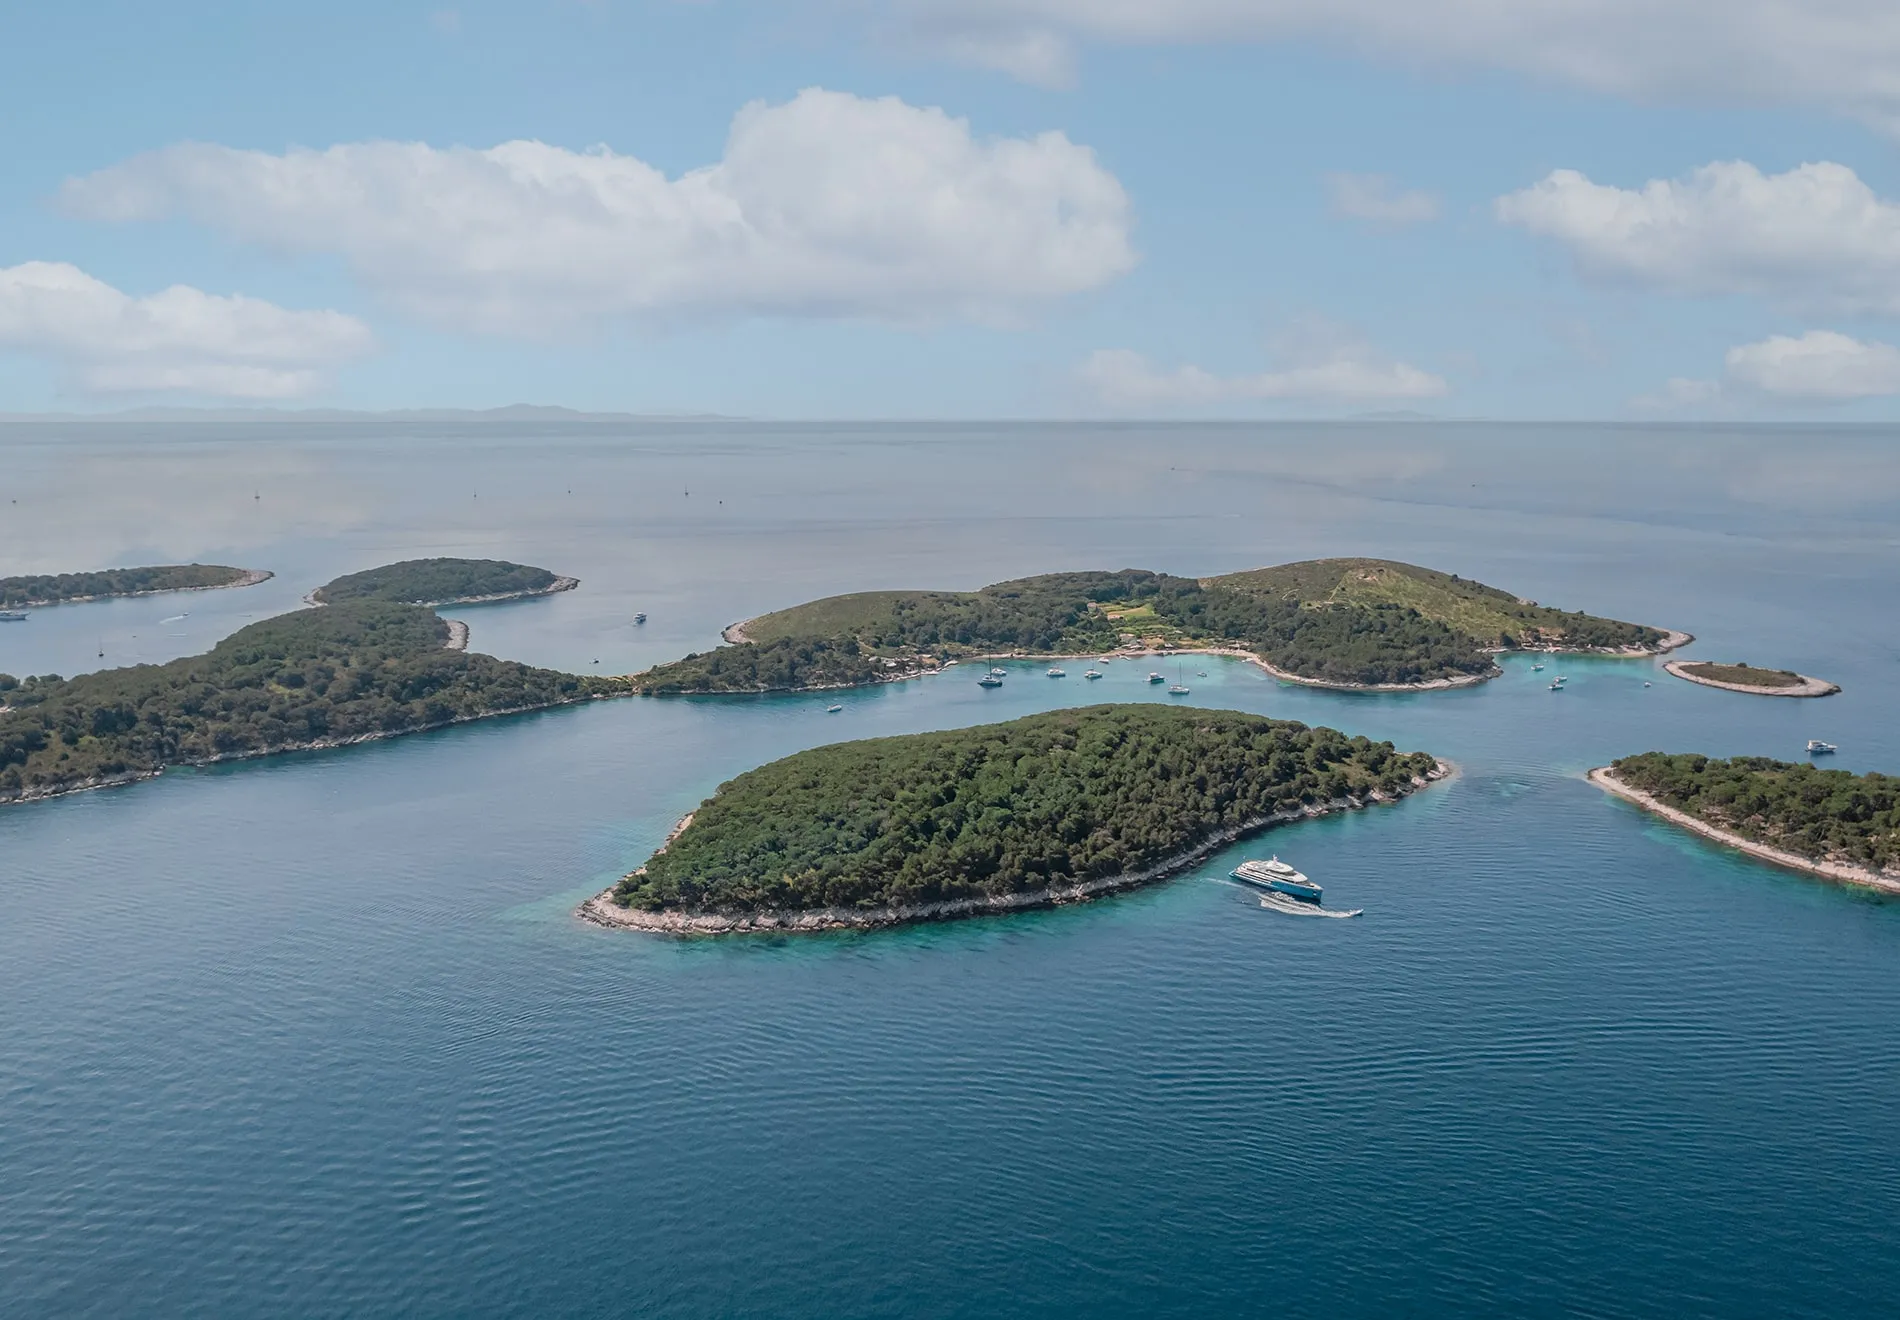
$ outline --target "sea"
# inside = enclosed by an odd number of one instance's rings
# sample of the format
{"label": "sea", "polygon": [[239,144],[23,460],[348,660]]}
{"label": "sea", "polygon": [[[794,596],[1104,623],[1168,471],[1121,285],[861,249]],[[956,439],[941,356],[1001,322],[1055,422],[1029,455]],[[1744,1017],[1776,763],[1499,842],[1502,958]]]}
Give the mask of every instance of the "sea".
{"label": "sea", "polygon": [[[995,692],[966,670],[841,695],[608,701],[0,808],[0,1315],[35,1316],[1520,1316],[1715,1317],[1892,1315],[1900,1255],[1900,902],[1773,868],[1652,819],[1586,783],[1588,768],[1647,749],[1800,758],[1809,737],[1839,744],[1838,768],[1900,772],[1900,444],[1891,429],[1384,422],[1305,424],[754,424],[729,420],[387,418],[10,422],[0,425],[0,574],[201,560],[275,572],[255,588],[59,606],[0,627],[0,671],[68,674],[193,654],[341,573],[431,554],[511,558],[581,579],[563,596],[462,609],[476,651],[586,673],[623,673],[716,645],[727,623],[834,591],[976,585],[1054,570],[1137,567],[1200,575],[1317,556],[1374,555],[1436,566],[1547,603],[1694,632],[1693,656],[1791,668],[1843,685],[1823,701],[1759,699],[1675,681],[1654,660],[1508,657],[1502,678],[1470,690],[1376,696],[1290,687],[1234,660],[1114,661],[1098,683],[1018,663]],[[1396,805],[1280,828],[1156,887],[1057,910],[873,932],[682,941],[583,924],[575,906],[645,859],[679,818],[736,773],[804,748],[1101,702],[1161,700],[1326,724],[1449,759],[1458,776]],[[1276,854],[1317,878],[1350,922],[1288,918],[1224,878],[1243,856]],[[1172,700],[1143,680],[1157,666],[1193,690]]]}

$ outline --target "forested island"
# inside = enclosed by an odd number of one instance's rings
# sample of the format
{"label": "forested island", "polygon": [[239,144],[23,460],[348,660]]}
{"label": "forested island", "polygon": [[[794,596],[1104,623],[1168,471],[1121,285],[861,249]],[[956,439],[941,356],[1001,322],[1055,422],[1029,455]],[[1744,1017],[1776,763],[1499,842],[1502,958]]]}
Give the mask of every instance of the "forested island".
{"label": "forested island", "polygon": [[1105,705],[1034,715],[1007,723],[838,744],[798,753],[725,783],[647,864],[583,906],[583,915],[604,924],[680,933],[871,926],[1050,905],[1156,880],[1234,840],[1275,823],[1400,798],[1447,772],[1432,756],[1322,728],[1243,713],[1142,705]]}
{"label": "forested island", "polygon": [[1702,755],[1651,753],[1626,757],[1591,773],[1592,782],[1670,820],[1766,860],[1847,882],[1900,891],[1900,778],[1875,773],[1861,774],[1757,757],[1714,759]]}
{"label": "forested island", "polygon": [[756,618],[727,631],[728,646],[650,669],[635,680],[647,694],[764,692],[845,686],[923,672],[953,658],[997,654],[1084,655],[1114,651],[1216,650],[1243,653],[1281,677],[1322,686],[1381,689],[1456,686],[1478,682],[1499,672],[1493,657],[1499,650],[1532,649],[1652,655],[1690,641],[1686,634],[1546,607],[1457,576],[1392,561],[1331,558],[1195,580],[1142,570],[1050,574],[1001,583],[970,592],[886,591],[832,597]]}
{"label": "forested island", "polygon": [[187,564],[137,567],[65,574],[0,577],[0,608],[14,609],[105,598],[247,586],[272,578],[271,572],[218,565]]}
{"label": "forested island", "polygon": [[433,607],[495,602],[557,593],[578,587],[578,579],[560,577],[546,569],[499,560],[454,558],[430,558],[395,563],[337,578],[311,594],[311,602],[325,606],[353,600],[371,600]]}
{"label": "forested island", "polygon": [[1741,662],[1731,664],[1707,661],[1669,661],[1663,668],[1672,675],[1701,685],[1758,695],[1789,697],[1818,697],[1839,693],[1841,687],[1829,681],[1802,675],[1793,671],[1754,667]]}
{"label": "forested island", "polygon": [[121,668],[75,677],[0,677],[0,803],[145,778],[171,767],[387,737],[473,719],[629,693],[627,680],[577,676],[445,648],[450,625],[427,608],[370,600],[356,600],[271,618],[243,628],[207,653],[162,664]]}

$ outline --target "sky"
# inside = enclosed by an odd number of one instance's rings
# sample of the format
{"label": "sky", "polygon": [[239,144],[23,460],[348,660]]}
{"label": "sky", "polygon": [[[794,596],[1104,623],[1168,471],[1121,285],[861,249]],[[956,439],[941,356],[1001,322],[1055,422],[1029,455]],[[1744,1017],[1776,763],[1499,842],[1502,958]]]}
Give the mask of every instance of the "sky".
{"label": "sky", "polygon": [[1900,406],[1900,11],[1887,0],[602,0],[74,3],[0,6],[0,413],[218,405],[383,409],[553,404],[586,410],[782,417],[1311,417],[1422,413],[1440,417],[1894,421]]}

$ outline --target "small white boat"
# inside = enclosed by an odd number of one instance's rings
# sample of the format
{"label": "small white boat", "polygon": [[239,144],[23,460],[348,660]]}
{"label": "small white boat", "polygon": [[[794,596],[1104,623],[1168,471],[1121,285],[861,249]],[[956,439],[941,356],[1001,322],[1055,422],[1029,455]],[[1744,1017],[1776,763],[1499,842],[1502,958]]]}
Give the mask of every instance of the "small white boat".
{"label": "small white boat", "polygon": [[1648,688],[1652,687],[1652,682],[1647,680],[1643,682],[1643,687]]}
{"label": "small white boat", "polygon": [[1066,677],[1066,671],[1058,667],[1052,667],[1046,670],[1046,676],[1053,678],[1061,678]]}
{"label": "small white boat", "polygon": [[172,616],[160,620],[160,624],[167,624],[181,621],[189,617],[188,613],[183,613]]}
{"label": "small white boat", "polygon": [[1001,676],[992,672],[985,675],[978,680],[979,686],[986,688],[997,688],[1002,686],[1003,680]]}
{"label": "small white boat", "polygon": [[1809,739],[1806,749],[1809,755],[1831,754],[1838,751],[1838,746],[1816,739]]}
{"label": "small white boat", "polygon": [[634,624],[639,625],[646,623],[648,615],[644,612],[637,612],[633,618]]}
{"label": "small white boat", "polygon": [[1243,862],[1231,873],[1232,878],[1255,887],[1317,903],[1322,897],[1322,887],[1289,865],[1280,861],[1276,856],[1267,861],[1251,859]]}
{"label": "small white boat", "polygon": [[1542,671],[1545,666],[1541,663],[1533,663],[1530,669],[1534,672]]}
{"label": "small white boat", "polygon": [[955,666],[960,662],[954,658],[943,661],[943,667],[950,667]]}
{"label": "small white boat", "polygon": [[1151,684],[1159,684],[1165,682],[1164,676],[1157,672],[1150,672],[1147,678],[1147,682]]}
{"label": "small white boat", "polygon": [[1549,684],[1549,690],[1554,691],[1560,691],[1564,690],[1563,684],[1559,681],[1555,681]]}
{"label": "small white boat", "polygon": [[836,704],[827,707],[827,713],[837,713],[841,712],[843,708],[842,705]]}
{"label": "small white boat", "polygon": [[29,615],[22,611],[8,610],[0,610],[0,621],[13,622],[27,621]]}
{"label": "small white boat", "polygon": [[1207,677],[1207,671],[1197,671],[1197,677]]}
{"label": "small white boat", "polygon": [[1188,686],[1178,683],[1169,685],[1168,691],[1170,695],[1186,695],[1190,694],[1191,690]]}
{"label": "small white boat", "polygon": [[1083,677],[1088,680],[1098,680],[1104,676],[1096,670],[1091,668],[1090,670],[1086,671]]}
{"label": "small white boat", "polygon": [[1003,668],[998,666],[992,666],[989,671],[990,675],[1000,678],[1006,676],[1007,671]]}

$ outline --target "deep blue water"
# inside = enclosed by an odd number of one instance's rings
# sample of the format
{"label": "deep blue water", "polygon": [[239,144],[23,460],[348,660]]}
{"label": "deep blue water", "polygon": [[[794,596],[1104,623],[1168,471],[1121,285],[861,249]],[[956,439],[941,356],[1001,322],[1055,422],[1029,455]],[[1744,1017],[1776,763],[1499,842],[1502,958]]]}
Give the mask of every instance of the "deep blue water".
{"label": "deep blue water", "polygon": [[[1885,1311],[1900,1258],[1900,1160],[1884,1119],[1900,1086],[1900,905],[1762,866],[1661,825],[1583,783],[1587,767],[1646,748],[1795,755],[1810,735],[1842,743],[1842,767],[1900,769],[1900,453],[1882,433],[1456,428],[772,428],[607,430],[0,428],[0,546],[9,572],[196,558],[278,569],[266,588],[47,610],[0,633],[0,670],[70,673],[100,662],[188,653],[340,572],[418,553],[499,553],[583,578],[567,597],[466,611],[477,649],[540,662],[618,671],[713,644],[720,623],[833,589],[977,583],[1052,568],[1134,565],[1197,573],[1339,552],[1427,561],[1549,601],[1694,630],[1700,655],[1798,667],[1846,686],[1821,703],[1737,697],[1669,680],[1655,663],[1568,658],[1464,692],[1365,697],[1285,687],[1236,662],[1189,661],[1192,702],[1331,724],[1451,758],[1461,776],[1397,806],[1289,827],[1164,886],[1058,911],[869,934],[678,943],[582,925],[572,907],[648,854],[676,818],[736,771],[827,740],[965,724],[1090,700],[1155,700],[1132,663],[1091,685],[1019,665],[1000,693],[953,674],[830,698],[610,702],[319,754],[171,774],[141,786],[0,810],[0,1311],[8,1315],[1397,1315],[1834,1316]],[[1357,922],[1282,918],[1218,877],[1247,850],[1295,859]]]}

